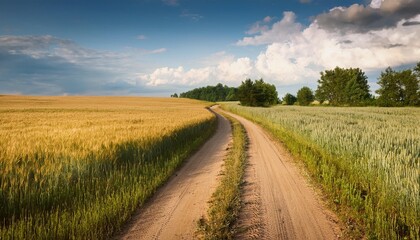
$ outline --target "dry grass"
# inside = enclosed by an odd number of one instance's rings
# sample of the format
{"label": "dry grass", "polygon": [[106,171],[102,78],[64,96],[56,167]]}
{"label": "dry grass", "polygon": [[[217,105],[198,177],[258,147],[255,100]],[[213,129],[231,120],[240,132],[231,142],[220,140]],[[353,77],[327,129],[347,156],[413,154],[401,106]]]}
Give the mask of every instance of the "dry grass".
{"label": "dry grass", "polygon": [[210,240],[233,239],[238,230],[235,227],[235,223],[238,217],[241,206],[240,196],[241,194],[241,189],[247,156],[247,146],[248,140],[245,128],[243,126],[239,121],[225,114],[222,115],[231,122],[232,128],[232,136],[233,140],[228,153],[224,160],[224,166],[221,179],[219,184],[212,196],[207,213],[207,216],[200,219],[198,223],[199,232],[202,239]]}
{"label": "dry grass", "polygon": [[215,117],[205,109],[205,103],[192,100],[180,99],[121,97],[52,97],[0,96],[0,239],[17,238],[102,238],[111,236],[130,215],[133,210],[154,192],[156,188],[166,180],[187,155],[201,144],[214,131]]}

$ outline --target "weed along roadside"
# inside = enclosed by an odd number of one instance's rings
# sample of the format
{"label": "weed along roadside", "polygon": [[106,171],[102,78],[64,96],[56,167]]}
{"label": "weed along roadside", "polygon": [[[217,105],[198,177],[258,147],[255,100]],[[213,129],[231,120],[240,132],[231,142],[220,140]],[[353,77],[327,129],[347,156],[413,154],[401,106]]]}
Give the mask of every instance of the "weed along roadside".
{"label": "weed along roadside", "polygon": [[302,160],[312,179],[319,183],[323,191],[328,197],[332,208],[338,212],[346,226],[345,233],[348,238],[399,239],[418,239],[420,231],[419,192],[418,178],[419,174],[418,155],[420,130],[417,124],[420,120],[420,111],[416,108],[397,108],[393,109],[373,108],[347,108],[295,107],[281,106],[269,108],[257,108],[243,107],[236,104],[225,103],[222,108],[258,123],[270,132],[272,136],[282,142],[296,158]]}
{"label": "weed along roadside", "polygon": [[198,233],[201,239],[233,239],[237,231],[235,225],[241,206],[241,185],[243,178],[247,155],[246,151],[247,139],[246,133],[244,127],[235,119],[223,113],[221,114],[228,119],[232,126],[232,136],[233,142],[230,144],[228,153],[224,160],[224,167],[221,174],[222,176],[219,184],[212,196],[209,202],[209,208],[206,216],[203,216],[198,222]]}

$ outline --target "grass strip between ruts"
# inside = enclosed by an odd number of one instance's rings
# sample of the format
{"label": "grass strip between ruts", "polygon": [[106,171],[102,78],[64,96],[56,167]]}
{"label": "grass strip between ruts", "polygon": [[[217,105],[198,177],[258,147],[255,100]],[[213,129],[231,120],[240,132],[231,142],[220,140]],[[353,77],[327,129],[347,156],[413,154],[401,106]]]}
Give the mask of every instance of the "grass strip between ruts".
{"label": "grass strip between ruts", "polygon": [[245,129],[237,120],[229,116],[222,114],[225,117],[231,122],[232,130],[233,142],[230,146],[228,153],[224,161],[224,170],[223,170],[219,185],[213,194],[211,199],[207,217],[201,218],[198,222],[198,233],[202,239],[233,239],[236,232],[235,225],[241,206],[241,184],[243,179],[247,156],[246,149],[248,141]]}

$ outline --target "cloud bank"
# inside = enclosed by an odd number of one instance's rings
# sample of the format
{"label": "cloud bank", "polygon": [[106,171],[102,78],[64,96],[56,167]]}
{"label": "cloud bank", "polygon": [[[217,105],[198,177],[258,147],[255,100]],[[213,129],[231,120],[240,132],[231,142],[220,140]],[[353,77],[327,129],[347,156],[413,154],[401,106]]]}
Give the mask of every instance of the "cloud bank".
{"label": "cloud bank", "polygon": [[137,82],[135,70],[139,68],[138,61],[139,57],[150,54],[159,54],[165,52],[165,48],[151,50],[139,49],[128,49],[124,52],[99,51],[81,47],[72,41],[48,36],[0,36],[0,77],[1,93],[41,94],[52,95],[72,94],[97,95],[126,95],[140,93],[147,93],[154,90],[149,88],[145,85]]}
{"label": "cloud bank", "polygon": [[253,67],[250,58],[240,58],[236,59],[232,56],[228,56],[223,53],[218,53],[216,55],[221,59],[216,65],[200,68],[195,68],[188,70],[186,70],[181,66],[175,68],[165,67],[159,68],[148,74],[143,74],[139,75],[139,81],[144,82],[149,86],[161,86],[165,85],[180,86],[195,86],[207,84],[215,84],[214,80],[235,85],[239,84],[243,80],[252,74]]}
{"label": "cloud bank", "polygon": [[353,32],[361,32],[365,33],[374,30],[381,30],[387,28],[397,27],[401,20],[413,18],[420,13],[420,1],[416,0],[373,0],[370,5],[366,6],[357,4],[354,4],[349,7],[339,7],[332,9],[327,13],[322,14],[316,17],[316,21],[321,28],[332,31]]}
{"label": "cloud bank", "polygon": [[273,22],[274,17],[268,16],[253,24],[247,32],[246,36],[236,42],[237,47],[258,46],[265,47],[254,59],[248,58],[238,58],[221,56],[220,61],[206,67],[186,70],[183,66],[175,68],[160,68],[149,74],[141,75],[140,79],[150,85],[157,86],[161,84],[183,84],[192,86],[211,82],[239,83],[247,78],[263,78],[279,86],[293,85],[311,82],[315,84],[320,71],[338,66],[343,67],[358,67],[368,72],[378,72],[389,66],[395,67],[412,64],[420,61],[420,1],[414,0],[374,0],[367,6],[355,4],[349,7],[335,7],[328,12],[316,16],[310,26],[305,26],[298,22],[294,12],[284,12],[280,20]]}

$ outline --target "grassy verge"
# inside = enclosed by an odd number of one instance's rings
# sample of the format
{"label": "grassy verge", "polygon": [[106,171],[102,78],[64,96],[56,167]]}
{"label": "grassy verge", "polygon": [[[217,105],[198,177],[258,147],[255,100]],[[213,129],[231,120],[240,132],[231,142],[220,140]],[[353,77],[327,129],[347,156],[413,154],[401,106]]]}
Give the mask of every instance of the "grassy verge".
{"label": "grassy verge", "polygon": [[[243,116],[266,128],[274,137],[283,143],[295,157],[303,162],[311,177],[320,187],[326,195],[332,209],[336,211],[346,225],[345,239],[419,239],[420,230],[418,204],[418,170],[418,161],[416,161],[416,144],[405,144],[418,137],[409,135],[417,130],[410,122],[417,117],[413,114],[401,109],[391,111],[370,109],[333,109],[293,108],[279,107],[267,109],[247,108],[227,104],[222,107]],[[386,119],[387,125],[382,123],[382,119]],[[396,128],[400,134],[393,134]],[[383,149],[387,149],[382,155]],[[408,129],[408,133],[403,131]]]}
{"label": "grassy verge", "polygon": [[233,143],[225,160],[223,175],[219,185],[213,195],[211,200],[207,218],[200,219],[198,223],[199,230],[198,231],[203,239],[232,239],[235,233],[234,224],[237,218],[241,206],[240,197],[240,186],[243,178],[246,158],[246,153],[247,137],[244,127],[235,119],[225,115],[232,124]]}
{"label": "grassy verge", "polygon": [[[222,105],[222,108],[244,117],[258,124],[263,127],[276,139],[286,146],[286,147],[296,159],[302,160],[311,177],[319,186],[328,197],[330,206],[335,210],[346,223],[348,228],[345,233],[346,238],[356,239],[363,238],[364,233],[363,222],[361,218],[357,216],[357,211],[353,211],[350,207],[345,205],[340,196],[344,191],[336,181],[345,182],[345,174],[342,174],[344,170],[340,163],[340,159],[335,158],[324,151],[310,141],[296,133],[278,125],[276,125],[262,118],[258,118],[236,110],[237,109],[231,109]],[[354,196],[348,195],[349,198],[354,198]]]}

